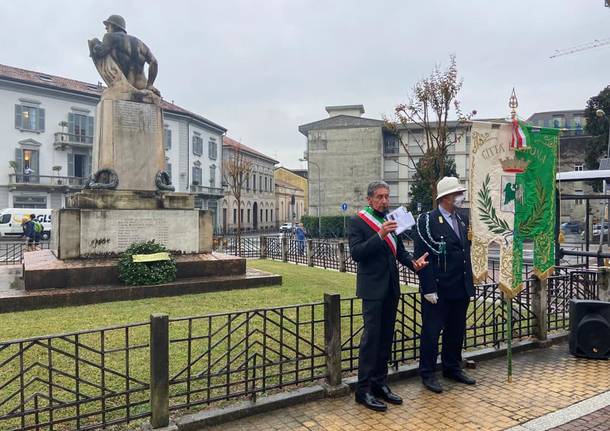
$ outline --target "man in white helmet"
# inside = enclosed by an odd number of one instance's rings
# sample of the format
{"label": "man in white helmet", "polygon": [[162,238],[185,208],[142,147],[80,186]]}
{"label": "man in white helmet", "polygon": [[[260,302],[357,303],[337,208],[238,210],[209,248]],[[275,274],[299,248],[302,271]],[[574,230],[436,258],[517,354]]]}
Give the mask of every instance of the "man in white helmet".
{"label": "man in white helmet", "polygon": [[456,211],[463,205],[465,189],[455,177],[445,177],[437,183],[437,209],[421,215],[417,220],[414,253],[415,258],[428,253],[431,257],[429,265],[418,272],[422,297],[422,327],[420,343],[420,357],[419,372],[425,387],[436,393],[441,393],[443,388],[435,376],[439,337],[442,330],[442,369],[444,377],[462,383],[471,385],[476,383],[474,379],[467,375],[461,368],[462,359],[461,354],[466,324],[466,316],[470,298],[474,296],[474,289],[468,233],[468,221]]}

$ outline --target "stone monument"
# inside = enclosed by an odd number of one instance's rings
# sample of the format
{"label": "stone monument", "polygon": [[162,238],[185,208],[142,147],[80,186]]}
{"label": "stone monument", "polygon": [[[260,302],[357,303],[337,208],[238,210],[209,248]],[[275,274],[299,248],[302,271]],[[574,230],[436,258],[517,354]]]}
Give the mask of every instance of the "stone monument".
{"label": "stone monument", "polygon": [[[25,290],[73,287],[95,284],[118,284],[117,256],[133,243],[154,240],[163,245],[176,256],[177,277],[191,279],[190,283],[180,282],[181,289],[200,289],[214,277],[239,277],[228,281],[249,285],[244,259],[212,252],[213,221],[210,211],[195,209],[192,194],[174,192],[169,175],[164,171],[165,161],[163,122],[160,93],[153,85],[158,71],[158,64],[150,49],[140,39],[127,34],[125,19],[113,14],[104,23],[107,31],[102,40],[89,40],[89,51],[94,64],[107,85],[97,106],[96,126],[93,149],[93,172],[83,191],[67,197],[65,209],[53,210],[51,250],[26,253],[24,260]],[[266,279],[264,274],[254,284],[277,284],[277,278]],[[217,291],[222,280],[213,285]],[[143,69],[148,64],[148,77]]]}

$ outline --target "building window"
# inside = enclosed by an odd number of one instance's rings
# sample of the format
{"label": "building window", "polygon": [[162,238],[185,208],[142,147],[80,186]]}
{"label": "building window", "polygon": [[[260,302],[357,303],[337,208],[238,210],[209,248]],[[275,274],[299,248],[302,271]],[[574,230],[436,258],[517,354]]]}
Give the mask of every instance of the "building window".
{"label": "building window", "polygon": [[166,151],[171,150],[172,144],[172,132],[170,128],[166,127],[165,126],[164,133],[164,146]]}
{"label": "building window", "polygon": [[16,182],[26,182],[39,183],[39,150],[17,148],[15,151],[16,173],[17,175]]}
{"label": "building window", "polygon": [[387,155],[395,154],[399,154],[399,141],[397,136],[393,135],[385,135],[384,138],[384,154],[389,154]]}
{"label": "building window", "polygon": [[197,166],[193,166],[192,169],[192,184],[195,185],[202,185],[202,170],[201,168]]}
{"label": "building window", "polygon": [[247,209],[247,223],[250,223],[251,215],[251,209]]}
{"label": "building window", "polygon": [[75,152],[68,154],[68,171],[67,173],[69,177],[74,177],[83,178],[88,177],[91,173],[91,156],[90,152],[84,153],[76,151]]}
{"label": "building window", "polygon": [[171,180],[172,174],[172,166],[170,162],[166,162],[165,170]]}
{"label": "building window", "polygon": [[197,133],[193,135],[192,140],[192,150],[194,155],[201,156],[203,153],[203,141],[202,137],[198,134]]}
{"label": "building window", "polygon": [[73,113],[68,113],[68,130],[71,141],[91,144],[93,143],[94,127],[94,118],[90,116]]}
{"label": "building window", "polygon": [[266,176],[264,179],[264,190],[267,191],[268,191],[268,179]]}
{"label": "building window", "polygon": [[270,212],[270,219],[272,223],[273,221],[273,209],[271,209]]}
{"label": "building window", "polygon": [[217,158],[217,144],[214,140],[210,139],[209,144],[208,152],[208,156],[210,160],[216,160]]}
{"label": "building window", "polygon": [[237,209],[234,208],[233,211],[233,223],[234,225],[237,221]]}
{"label": "building window", "polygon": [[244,211],[243,207],[240,211],[240,222],[243,223],[244,219]]}
{"label": "building window", "polygon": [[553,117],[553,127],[556,128],[562,128],[564,125],[564,118],[561,116],[557,116]]}
{"label": "building window", "polygon": [[28,208],[43,209],[47,208],[47,196],[14,195],[13,198],[13,208]]}
{"label": "building window", "polygon": [[209,174],[210,172],[210,177],[209,181],[210,183],[210,187],[215,187],[216,171],[216,166],[211,164]]}
{"label": "building window", "polygon": [[583,133],[584,124],[584,120],[582,117],[576,116],[574,118],[573,116],[574,127],[573,125],[575,135],[582,135]]}
{"label": "building window", "polygon": [[15,105],[15,128],[22,130],[40,132],[44,132],[45,128],[45,110],[41,108],[22,105]]}
{"label": "building window", "polygon": [[254,193],[256,190],[256,176],[254,173],[252,176],[252,187]]}
{"label": "building window", "polygon": [[268,222],[269,220],[268,215],[268,211],[266,208],[265,213],[265,221]]}
{"label": "building window", "polygon": [[578,165],[574,165],[574,171],[583,171],[584,167],[584,165],[582,164],[576,164]]}

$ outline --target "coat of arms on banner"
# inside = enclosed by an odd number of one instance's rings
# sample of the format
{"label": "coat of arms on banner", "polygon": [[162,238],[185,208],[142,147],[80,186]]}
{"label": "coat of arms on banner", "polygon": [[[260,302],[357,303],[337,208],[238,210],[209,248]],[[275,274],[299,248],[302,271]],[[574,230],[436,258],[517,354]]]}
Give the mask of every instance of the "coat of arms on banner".
{"label": "coat of arms on banner", "polygon": [[515,296],[522,290],[523,245],[526,240],[533,240],[534,272],[539,278],[545,278],[553,271],[554,253],[554,238],[555,182],[558,130],[537,128],[515,121],[511,123],[494,123],[474,122],[472,128],[472,146],[470,158],[470,173],[469,194],[471,198],[472,262],[475,282],[482,282],[487,278],[489,246],[494,243],[500,247],[500,274],[499,287],[509,299]]}

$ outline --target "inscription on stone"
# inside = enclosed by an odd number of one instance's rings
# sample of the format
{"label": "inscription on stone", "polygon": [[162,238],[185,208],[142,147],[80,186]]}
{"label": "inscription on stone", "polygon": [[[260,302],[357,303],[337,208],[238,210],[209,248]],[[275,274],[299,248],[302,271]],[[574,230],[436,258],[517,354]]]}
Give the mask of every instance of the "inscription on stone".
{"label": "inscription on stone", "polygon": [[187,253],[198,252],[198,231],[194,232],[190,229],[186,229],[185,226],[198,226],[198,212],[191,210],[104,210],[82,210],[81,215],[81,254],[87,256],[114,254],[122,252],[134,243],[153,240],[166,246],[169,250]]}
{"label": "inscription on stone", "polygon": [[158,127],[157,116],[151,111],[151,106],[127,101],[114,101],[114,107],[115,111],[114,115],[117,120],[114,127],[124,132],[147,131],[151,131]]}

